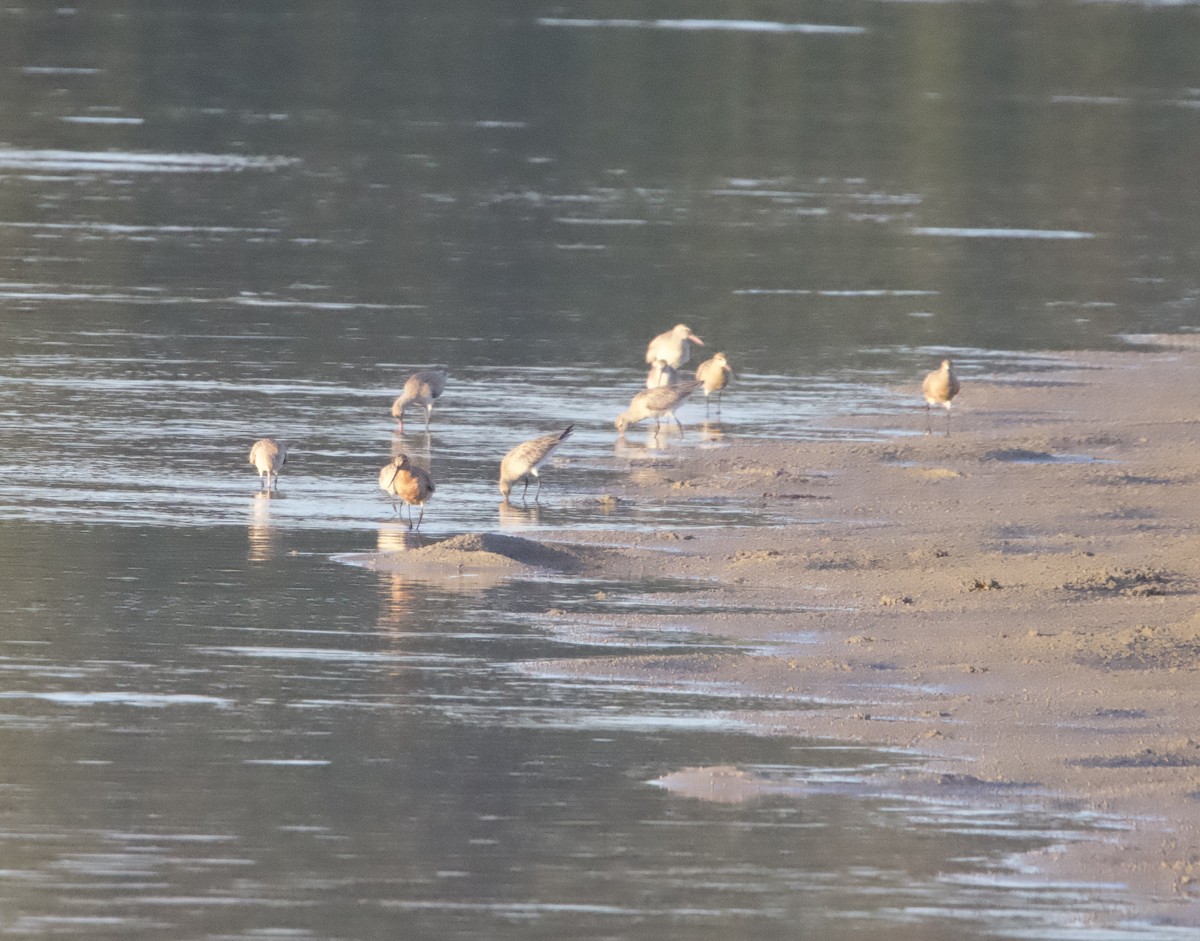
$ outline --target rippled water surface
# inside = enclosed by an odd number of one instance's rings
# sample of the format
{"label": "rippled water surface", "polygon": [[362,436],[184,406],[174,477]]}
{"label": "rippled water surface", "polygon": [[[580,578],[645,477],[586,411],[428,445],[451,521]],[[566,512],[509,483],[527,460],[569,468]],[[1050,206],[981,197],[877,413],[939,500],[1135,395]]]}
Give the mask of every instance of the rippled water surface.
{"label": "rippled water surface", "polygon": [[[798,694],[753,700],[719,687],[659,688],[546,675],[528,664],[545,659],[752,649],[691,630],[698,603],[669,566],[642,583],[604,585],[543,577],[462,589],[371,572],[339,561],[341,554],[404,545],[407,535],[375,485],[379,466],[402,450],[433,471],[439,487],[422,527],[429,538],[463,532],[773,526],[762,507],[720,499],[641,504],[597,501],[649,464],[763,435],[818,441],[920,433],[913,378],[949,354],[966,380],[1053,364],[1055,350],[1115,345],[1118,335],[1197,327],[1195,155],[1200,144],[1200,14],[1192,5],[754,2],[541,4],[91,3],[73,7],[14,1],[0,10],[0,751],[0,933],[22,938],[865,938],[1172,938],[1166,927],[1122,923],[1123,887],[1048,883],[1021,854],[1106,833],[1121,822],[1079,814],[1033,790],[920,793],[891,785],[919,756],[752,734],[784,712],[822,707]],[[719,413],[699,399],[680,410],[686,436],[616,435],[611,422],[641,385],[646,340],[682,320],[729,358],[737,375]],[[575,424],[536,507],[498,505],[498,458],[520,439]],[[724,804],[653,785],[680,769],[728,765],[766,782],[757,800]],[[408,371],[435,364],[452,374],[427,436],[417,418],[398,436],[388,409]],[[293,446],[278,495],[260,495],[244,454],[265,433]],[[660,628],[627,633],[604,616],[632,608],[656,614]]]}

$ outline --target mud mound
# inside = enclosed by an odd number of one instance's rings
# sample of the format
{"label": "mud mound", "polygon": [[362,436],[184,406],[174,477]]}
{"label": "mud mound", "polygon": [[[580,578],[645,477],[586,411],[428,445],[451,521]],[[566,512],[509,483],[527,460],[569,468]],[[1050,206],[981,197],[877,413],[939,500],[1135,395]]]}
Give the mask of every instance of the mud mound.
{"label": "mud mound", "polygon": [[460,535],[407,552],[404,557],[418,563],[461,564],[477,568],[483,567],[519,569],[523,567],[546,568],[561,570],[576,567],[578,558],[567,550],[554,548],[532,540],[494,533],[474,533]]}

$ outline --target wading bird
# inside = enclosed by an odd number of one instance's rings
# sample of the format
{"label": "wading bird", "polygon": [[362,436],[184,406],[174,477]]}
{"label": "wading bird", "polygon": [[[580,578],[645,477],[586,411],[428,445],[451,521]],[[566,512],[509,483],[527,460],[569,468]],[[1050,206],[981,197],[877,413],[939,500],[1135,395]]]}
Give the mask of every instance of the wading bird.
{"label": "wading bird", "polygon": [[447,374],[442,370],[423,370],[415,373],[406,380],[401,394],[393,403],[391,413],[398,421],[398,432],[404,433],[404,410],[409,404],[425,407],[425,431],[429,432],[429,425],[434,401],[442,395],[445,385]]}
{"label": "wading bird", "polygon": [[423,519],[424,504],[434,492],[435,486],[429,474],[423,469],[413,466],[407,454],[400,454],[379,471],[379,486],[392,497],[393,511],[399,514],[397,498],[409,506],[409,530],[414,528],[411,511],[413,505],[420,505],[420,515],[416,522],[417,529]]}
{"label": "wading bird", "polygon": [[530,479],[536,479],[535,503],[540,495],[541,480],[538,469],[573,432],[573,424],[560,433],[542,436],[519,444],[506,454],[500,465],[499,489],[507,504],[511,488],[516,482],[523,481],[524,485],[521,500],[525,499]]}
{"label": "wading bird", "polygon": [[673,411],[686,401],[703,383],[693,380],[671,386],[662,386],[641,391],[632,398],[629,408],[615,420],[614,425],[623,436],[626,428],[647,418],[653,417],[655,421],[655,433],[658,433],[663,418],[674,420],[683,437],[683,428]]}
{"label": "wading bird", "polygon": [[271,438],[263,438],[254,443],[249,453],[249,463],[255,466],[260,476],[260,492],[264,489],[269,492],[274,488],[277,492],[279,472],[286,462],[287,456],[287,449],[286,445]]}
{"label": "wading bird", "polygon": [[950,422],[951,402],[960,390],[960,383],[954,373],[950,359],[944,359],[939,369],[929,372],[924,379],[922,385],[922,394],[926,402],[927,424],[926,434],[932,433],[931,416],[931,405],[942,405],[947,409],[946,422],[946,436],[950,435]]}
{"label": "wading bird", "polygon": [[648,345],[645,361],[652,364],[661,359],[671,367],[678,368],[689,361],[691,356],[690,343],[694,342],[703,346],[703,341],[693,333],[687,325],[679,324],[671,330],[657,336]]}
{"label": "wading bird", "polygon": [[700,365],[696,372],[696,379],[702,382],[705,396],[706,416],[709,412],[709,395],[715,392],[717,396],[717,408],[720,415],[723,391],[729,384],[733,375],[723,352],[718,352],[711,358]]}

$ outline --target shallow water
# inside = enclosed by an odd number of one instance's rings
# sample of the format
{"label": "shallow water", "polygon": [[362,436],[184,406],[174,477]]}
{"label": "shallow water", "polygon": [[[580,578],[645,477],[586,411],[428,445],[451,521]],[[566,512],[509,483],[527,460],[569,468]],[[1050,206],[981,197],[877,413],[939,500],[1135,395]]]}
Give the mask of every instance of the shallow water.
{"label": "shallow water", "polygon": [[[431,469],[439,486],[422,528],[430,538],[460,532],[773,526],[765,508],[719,499],[607,505],[596,500],[645,466],[667,473],[681,450],[719,449],[742,435],[819,441],[921,433],[915,379],[947,354],[968,382],[1054,366],[1053,350],[1116,346],[1118,334],[1196,328],[1194,156],[1200,143],[1196,8],[1144,4],[805,3],[786,10],[739,2],[594,3],[586,11],[518,2],[493,11],[457,4],[93,4],[55,7],[15,0],[0,20],[0,578],[7,612],[0,650],[0,931],[17,936],[188,938],[578,937],[679,938],[1170,938],[1168,928],[1119,923],[1122,888],[1046,883],[1019,854],[1118,827],[1031,791],[931,797],[884,785],[919,757],[749,734],[754,721],[820,705],[797,694],[749,701],[719,686],[657,688],[546,675],[531,661],[619,654],[762,651],[691,631],[695,587],[669,574],[628,585],[551,579],[474,585],[422,584],[340,563],[339,554],[405,545],[407,534],[374,484],[379,467],[400,449]],[[680,411],[687,436],[615,435],[611,422],[641,385],[648,337],[682,320],[729,357],[737,376],[718,417],[698,399]],[[547,474],[540,506],[499,506],[495,466],[515,442],[574,423],[577,431]],[[736,806],[689,799],[649,783],[682,768],[725,764],[763,774],[780,787]],[[435,364],[452,372],[427,437],[415,417],[400,437],[387,411],[407,371]],[[265,433],[293,445],[278,495],[260,495],[245,453]],[[609,617],[632,607],[661,615],[661,630],[623,632]]]}

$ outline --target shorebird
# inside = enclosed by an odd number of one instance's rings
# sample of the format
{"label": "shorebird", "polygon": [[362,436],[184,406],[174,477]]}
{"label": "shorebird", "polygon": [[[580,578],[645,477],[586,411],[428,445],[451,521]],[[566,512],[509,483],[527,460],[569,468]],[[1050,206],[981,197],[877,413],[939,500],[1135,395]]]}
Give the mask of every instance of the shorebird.
{"label": "shorebird", "polygon": [[677,370],[664,359],[657,359],[651,366],[646,379],[646,389],[677,384],[679,380]]}
{"label": "shorebird", "polygon": [[927,424],[926,434],[932,433],[931,416],[931,405],[944,405],[947,411],[946,428],[946,436],[950,435],[950,415],[952,399],[959,393],[960,385],[949,359],[944,359],[939,369],[929,372],[924,379],[922,385],[922,394],[926,402]]}
{"label": "shorebird", "polygon": [[416,524],[417,529],[423,519],[424,505],[436,488],[430,476],[424,469],[413,466],[407,454],[399,454],[387,465],[382,468],[379,474],[379,486],[392,496],[393,510],[398,514],[397,497],[409,506],[409,530],[414,528],[411,513],[411,505],[419,505],[421,509]]}
{"label": "shorebird", "polygon": [[536,503],[540,494],[541,480],[538,469],[573,432],[573,423],[560,433],[547,435],[526,441],[518,445],[508,452],[502,460],[500,466],[499,490],[507,504],[512,485],[519,481],[525,482],[521,500],[525,499],[530,479],[534,477],[538,481],[535,496]]}
{"label": "shorebird", "polygon": [[287,459],[287,449],[286,445],[271,438],[264,438],[255,442],[250,450],[248,459],[249,463],[255,466],[260,476],[260,491],[264,490],[264,481],[266,491],[270,492],[273,484],[276,492],[278,488],[278,476]]}
{"label": "shorebird", "polygon": [[627,427],[652,416],[655,420],[655,434],[658,432],[662,419],[667,418],[675,421],[682,437],[684,429],[673,412],[690,397],[702,383],[693,379],[673,386],[662,386],[641,391],[632,398],[629,409],[618,417],[613,424],[623,436]]}
{"label": "shorebird", "polygon": [[677,368],[688,362],[691,356],[690,343],[704,344],[702,340],[694,334],[686,324],[678,324],[671,330],[657,336],[648,344],[645,361],[651,364],[660,359],[665,360],[668,365]]}
{"label": "shorebird", "polygon": [[711,358],[700,365],[696,372],[696,377],[703,385],[706,407],[706,416],[709,412],[709,395],[714,392],[717,394],[717,408],[720,415],[721,402],[723,391],[729,384],[733,375],[723,352],[718,352]]}
{"label": "shorebird", "polygon": [[428,432],[433,403],[443,392],[447,375],[444,370],[423,370],[415,373],[406,380],[401,394],[393,403],[391,413],[398,421],[398,431],[403,434],[404,428],[403,414],[406,407],[411,404],[424,407],[426,411],[425,431]]}

